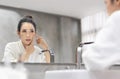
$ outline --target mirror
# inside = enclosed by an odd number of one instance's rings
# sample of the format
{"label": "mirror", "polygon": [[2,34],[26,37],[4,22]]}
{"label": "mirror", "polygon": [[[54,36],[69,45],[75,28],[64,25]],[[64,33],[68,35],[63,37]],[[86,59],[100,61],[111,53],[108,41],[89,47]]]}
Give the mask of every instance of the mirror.
{"label": "mirror", "polygon": [[16,32],[18,22],[22,16],[29,15],[33,16],[34,19],[37,25],[37,33],[43,37],[47,42],[49,46],[50,49],[54,55],[51,60],[55,63],[76,63],[76,56],[77,48],[81,39],[81,33],[80,24],[80,20],[75,18],[64,16],[57,15],[51,14],[40,12],[33,11],[24,9],[13,8],[9,7],[1,6],[0,11],[0,19],[1,17],[0,26],[0,33],[1,31],[0,40],[1,41],[0,46],[1,50],[0,48],[1,55],[0,56],[0,61],[2,58],[4,53],[5,45],[9,42],[13,42],[18,40],[19,39]]}

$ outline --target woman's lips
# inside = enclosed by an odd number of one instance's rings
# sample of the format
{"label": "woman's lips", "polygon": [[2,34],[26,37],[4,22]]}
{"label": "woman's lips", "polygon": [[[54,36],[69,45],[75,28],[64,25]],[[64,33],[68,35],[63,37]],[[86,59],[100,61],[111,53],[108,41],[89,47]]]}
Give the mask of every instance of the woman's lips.
{"label": "woman's lips", "polygon": [[26,41],[31,41],[31,39],[26,39]]}

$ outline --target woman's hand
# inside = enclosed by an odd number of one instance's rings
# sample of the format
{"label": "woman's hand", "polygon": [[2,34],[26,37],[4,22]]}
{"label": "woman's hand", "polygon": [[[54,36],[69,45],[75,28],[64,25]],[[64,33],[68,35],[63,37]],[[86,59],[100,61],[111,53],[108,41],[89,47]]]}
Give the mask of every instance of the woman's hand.
{"label": "woman's hand", "polygon": [[32,43],[26,46],[25,47],[25,52],[20,56],[19,61],[23,62],[29,59],[30,54],[33,52],[34,52],[34,45]]}
{"label": "woman's hand", "polygon": [[44,50],[47,50],[48,49],[48,45],[46,41],[41,37],[37,35],[36,37],[36,41],[39,46]]}

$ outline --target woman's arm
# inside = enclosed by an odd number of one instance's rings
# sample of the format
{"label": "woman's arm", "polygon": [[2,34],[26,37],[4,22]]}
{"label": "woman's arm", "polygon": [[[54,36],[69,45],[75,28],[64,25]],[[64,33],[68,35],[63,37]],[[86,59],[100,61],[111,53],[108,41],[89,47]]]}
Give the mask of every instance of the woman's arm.
{"label": "woman's arm", "polygon": [[29,57],[34,51],[35,50],[33,44],[31,43],[30,45],[26,46],[25,47],[25,52],[20,55],[19,57],[19,61],[22,62],[26,61],[30,58]]}
{"label": "woman's arm", "polygon": [[46,63],[50,63],[50,52],[48,50],[46,53],[45,51]]}
{"label": "woman's arm", "polygon": [[41,37],[39,36],[37,36],[37,40],[36,40],[38,45],[44,50],[48,50],[49,51],[44,51],[45,56],[46,58],[46,62],[49,63],[50,63],[50,53],[47,42]]}

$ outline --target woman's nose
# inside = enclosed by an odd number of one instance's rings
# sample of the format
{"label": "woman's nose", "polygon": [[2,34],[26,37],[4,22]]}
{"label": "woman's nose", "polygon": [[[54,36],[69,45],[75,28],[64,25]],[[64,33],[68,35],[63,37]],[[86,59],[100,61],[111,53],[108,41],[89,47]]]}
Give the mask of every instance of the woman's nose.
{"label": "woman's nose", "polygon": [[31,33],[27,32],[27,36],[30,36],[30,34]]}

